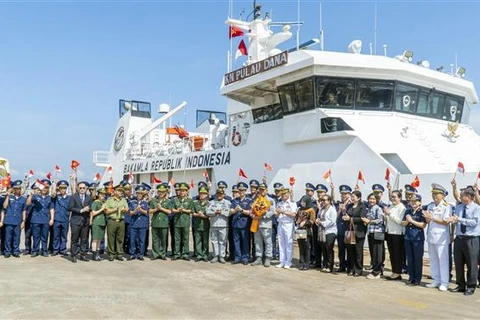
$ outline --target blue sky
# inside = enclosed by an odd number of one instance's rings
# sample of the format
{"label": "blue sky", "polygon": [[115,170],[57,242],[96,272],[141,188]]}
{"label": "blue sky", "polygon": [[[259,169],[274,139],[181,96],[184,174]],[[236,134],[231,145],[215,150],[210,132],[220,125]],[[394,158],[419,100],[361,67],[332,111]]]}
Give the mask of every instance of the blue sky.
{"label": "blue sky", "polygon": [[[3,131],[0,140],[0,156],[11,160],[12,178],[21,178],[26,171],[33,168],[40,177],[59,164],[67,177],[70,160],[75,159],[81,162],[79,173],[80,178],[91,180],[98,170],[92,163],[92,153],[96,150],[109,150],[118,118],[118,100],[123,98],[151,101],[154,111],[161,102],[171,102],[172,107],[184,100],[188,102],[187,113],[187,128],[194,128],[196,109],[225,110],[226,100],[218,94],[222,76],[226,70],[226,52],[229,48],[228,28],[224,23],[228,13],[228,1],[7,1],[0,1],[0,110]],[[377,53],[382,53],[382,44],[387,44],[389,57],[409,49],[415,52],[414,60],[428,59],[432,67],[443,65],[448,69],[457,52],[459,65],[467,67],[467,77],[480,87],[480,45],[477,22],[480,3],[469,1],[377,1]],[[368,53],[368,44],[374,39],[374,1],[323,1],[323,21],[326,50],[345,51],[351,40],[360,39],[364,42],[363,52]],[[305,22],[299,38],[303,42],[319,35],[319,1],[301,1],[301,20]],[[292,21],[297,19],[297,1],[261,1],[264,13],[269,10],[275,20]],[[238,17],[244,7],[247,14],[251,9],[252,1],[234,1],[234,16]],[[474,110],[471,122],[478,131],[480,127],[480,113]],[[293,46],[296,40],[292,39],[282,49]],[[185,115],[179,115],[178,121],[182,121]]]}

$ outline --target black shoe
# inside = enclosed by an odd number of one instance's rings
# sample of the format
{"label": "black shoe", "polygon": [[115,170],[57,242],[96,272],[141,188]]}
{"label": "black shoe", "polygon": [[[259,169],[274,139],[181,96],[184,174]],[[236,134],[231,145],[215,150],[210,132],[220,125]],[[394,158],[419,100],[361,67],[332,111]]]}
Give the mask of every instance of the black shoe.
{"label": "black shoe", "polygon": [[248,265],[248,261],[243,261],[242,264],[244,265]]}
{"label": "black shoe", "polygon": [[34,253],[30,256],[33,258],[38,256],[39,254],[38,253]]}
{"label": "black shoe", "polygon": [[84,255],[80,255],[79,260],[86,262],[87,262],[91,261]]}
{"label": "black shoe", "polygon": [[29,255],[30,253],[30,251],[26,250],[24,250],[23,255]]}
{"label": "black shoe", "polygon": [[77,259],[76,256],[72,256],[71,260],[72,262],[73,263],[77,263]]}
{"label": "black shoe", "polygon": [[92,260],[95,261],[101,261],[102,259],[99,254],[96,254]]}
{"label": "black shoe", "polygon": [[128,260],[127,258],[128,261],[135,260],[135,256],[129,256]]}
{"label": "black shoe", "polygon": [[464,293],[466,292],[465,288],[458,286],[450,290],[450,292],[459,293]]}
{"label": "black shoe", "polygon": [[167,260],[166,256],[163,256],[159,258],[162,260]]}
{"label": "black shoe", "polygon": [[124,261],[124,260],[123,256],[118,256],[117,255],[116,260],[120,261]]}
{"label": "black shoe", "polygon": [[61,251],[60,253],[61,255],[65,256],[69,253],[66,251]]}
{"label": "black shoe", "polygon": [[388,276],[386,278],[387,280],[392,281],[398,281],[402,280],[402,279],[401,275],[397,275],[399,276],[392,278],[394,277]]}
{"label": "black shoe", "polygon": [[109,256],[108,259],[110,261],[114,261],[114,257],[113,256]]}
{"label": "black shoe", "polygon": [[8,256],[6,253],[5,258],[10,258],[10,257],[9,253]]}
{"label": "black shoe", "polygon": [[145,257],[141,256],[136,258],[139,260],[142,260],[143,262],[144,258]]}
{"label": "black shoe", "polygon": [[202,258],[195,258],[194,260],[195,262],[199,262],[202,261]]}
{"label": "black shoe", "polygon": [[183,255],[182,260],[189,261],[190,261],[189,257],[185,256],[184,257]]}
{"label": "black shoe", "polygon": [[52,254],[52,256],[56,256],[60,253],[56,252]]}
{"label": "black shoe", "polygon": [[172,259],[170,260],[174,261],[179,259],[179,257],[174,257],[176,256],[172,257]]}
{"label": "black shoe", "polygon": [[464,295],[469,296],[474,294],[475,290],[474,288],[467,288],[465,292],[464,291]]}
{"label": "black shoe", "polygon": [[46,252],[45,252],[43,253],[42,254],[43,257],[47,257],[50,255]]}
{"label": "black shoe", "polygon": [[346,268],[342,267],[338,269],[336,269],[338,270],[335,272],[340,273],[346,272]]}
{"label": "black shoe", "polygon": [[366,267],[365,266],[365,270],[369,271],[373,269],[373,267],[374,266],[370,265]]}
{"label": "black shoe", "polygon": [[20,258],[20,254],[13,254],[13,257],[18,258]]}

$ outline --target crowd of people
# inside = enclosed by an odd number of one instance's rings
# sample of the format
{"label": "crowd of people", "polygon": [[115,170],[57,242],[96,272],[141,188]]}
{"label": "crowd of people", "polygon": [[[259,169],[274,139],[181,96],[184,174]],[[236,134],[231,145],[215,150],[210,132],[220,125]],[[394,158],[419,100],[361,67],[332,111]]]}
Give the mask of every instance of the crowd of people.
{"label": "crowd of people", "polygon": [[[23,229],[25,237],[25,256],[69,255],[71,261],[101,261],[105,251],[108,260],[124,260],[124,251],[129,260],[144,260],[151,237],[150,259],[167,260],[169,241],[172,260],[190,260],[190,231],[193,237],[195,261],[271,266],[272,260],[280,260],[276,267],[287,269],[292,267],[294,240],[298,243],[299,255],[298,268],[303,271],[318,267],[324,273],[343,273],[355,277],[362,276],[368,270],[367,279],[379,279],[383,277],[387,246],[392,273],[384,278],[390,281],[404,280],[402,274],[408,273],[407,285],[418,286],[422,278],[425,239],[427,241],[432,282],[426,286],[447,292],[454,263],[457,286],[449,291],[472,295],[478,286],[479,276],[480,198],[476,185],[457,190],[456,182],[452,181],[453,194],[457,202],[454,206],[446,202],[447,190],[439,184],[432,184],[431,201],[424,199],[411,184],[405,186],[405,195],[387,185],[389,203],[381,201],[386,188],[379,184],[372,185],[372,192],[365,199],[359,190],[354,190],[348,185],[339,186],[340,199],[336,201],[335,186],[316,185],[306,183],[305,193],[298,201],[294,201],[292,191],[280,183],[273,183],[274,194],[269,194],[267,184],[252,179],[250,183],[240,182],[232,187],[232,196],[227,195],[227,184],[223,181],[218,182],[214,191],[206,182],[199,182],[196,196],[187,183],[176,183],[171,191],[168,184],[151,185],[144,183],[133,186],[126,180],[114,187],[107,183],[102,188],[94,183],[44,179],[31,185],[28,192],[21,180],[14,181],[0,200],[2,210],[0,222],[2,254],[6,257],[20,257],[20,236]],[[371,264],[364,269],[364,246],[367,238]],[[338,250],[338,268],[334,269],[334,247],[336,241]],[[67,236],[70,231],[70,248],[67,250]],[[89,258],[89,249],[94,255]]]}

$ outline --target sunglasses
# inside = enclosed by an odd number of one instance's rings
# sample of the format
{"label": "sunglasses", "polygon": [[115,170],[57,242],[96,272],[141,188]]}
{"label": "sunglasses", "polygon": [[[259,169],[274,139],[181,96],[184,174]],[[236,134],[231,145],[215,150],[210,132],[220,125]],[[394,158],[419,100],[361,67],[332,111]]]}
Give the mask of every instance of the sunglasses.
{"label": "sunglasses", "polygon": [[79,187],[80,190],[85,189],[87,188],[85,187]]}

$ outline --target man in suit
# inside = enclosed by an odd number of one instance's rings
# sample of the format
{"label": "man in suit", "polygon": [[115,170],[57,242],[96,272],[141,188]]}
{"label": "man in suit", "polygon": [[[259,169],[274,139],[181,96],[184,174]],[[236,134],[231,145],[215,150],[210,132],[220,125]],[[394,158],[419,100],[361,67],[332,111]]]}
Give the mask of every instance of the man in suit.
{"label": "man in suit", "polygon": [[86,257],[88,241],[89,222],[92,200],[91,196],[87,194],[87,182],[80,182],[77,187],[78,191],[70,198],[69,205],[69,209],[71,212],[70,224],[71,230],[71,254],[73,263],[77,262],[78,247],[77,244],[80,238],[80,260],[85,261],[89,261],[87,257]]}

